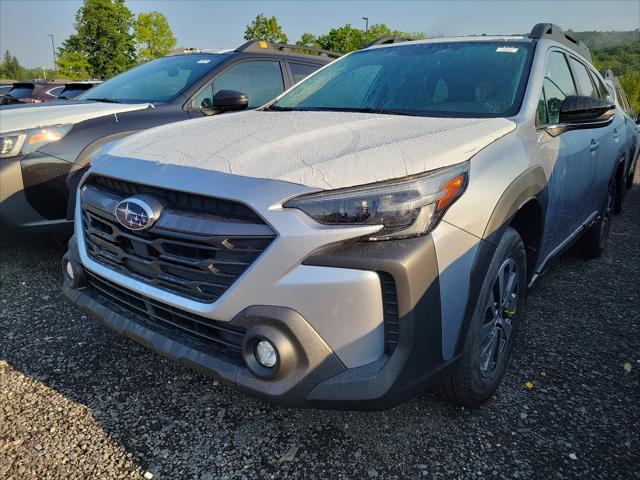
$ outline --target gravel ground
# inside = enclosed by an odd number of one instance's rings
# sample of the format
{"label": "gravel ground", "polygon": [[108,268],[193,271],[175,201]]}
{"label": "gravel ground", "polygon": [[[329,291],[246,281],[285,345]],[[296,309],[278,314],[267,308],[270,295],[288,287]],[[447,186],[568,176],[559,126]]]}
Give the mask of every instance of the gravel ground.
{"label": "gravel ground", "polygon": [[203,479],[226,478],[404,478],[447,479],[470,478],[565,478],[640,479],[639,432],[640,400],[640,186],[628,193],[624,214],[615,218],[609,248],[604,257],[589,263],[567,255],[543,277],[529,297],[527,320],[516,344],[510,369],[496,397],[474,412],[442,403],[435,395],[425,395],[389,411],[372,413],[289,410],[264,404],[166,360],[107,329],[99,323],[78,313],[61,295],[59,265],[64,246],[1,244],[0,389],[0,478],[157,478]]}

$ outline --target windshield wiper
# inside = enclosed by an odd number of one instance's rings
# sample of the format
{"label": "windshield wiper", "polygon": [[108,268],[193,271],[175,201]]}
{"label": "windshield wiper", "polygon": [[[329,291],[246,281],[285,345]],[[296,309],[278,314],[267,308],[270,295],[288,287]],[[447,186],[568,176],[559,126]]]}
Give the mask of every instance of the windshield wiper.
{"label": "windshield wiper", "polygon": [[283,107],[275,105],[272,105],[265,110],[286,111],[325,111],[342,112],[365,113],[396,115],[402,115],[409,116],[412,114],[402,110],[386,109],[374,108],[370,107],[362,108],[334,107],[312,107],[304,108]]}
{"label": "windshield wiper", "polygon": [[121,103],[120,101],[108,98],[88,98],[85,100],[97,101],[95,102],[112,103]]}
{"label": "windshield wiper", "polygon": [[284,111],[295,111],[300,110],[290,107],[281,107],[274,104],[266,108],[265,109],[265,110]]}

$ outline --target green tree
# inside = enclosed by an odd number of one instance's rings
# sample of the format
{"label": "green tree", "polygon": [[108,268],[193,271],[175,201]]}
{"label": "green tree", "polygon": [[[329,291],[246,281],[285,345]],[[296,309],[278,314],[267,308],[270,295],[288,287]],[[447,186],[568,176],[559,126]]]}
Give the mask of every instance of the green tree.
{"label": "green tree", "polygon": [[23,80],[27,78],[29,73],[19,62],[17,58],[11,54],[8,50],[5,50],[2,63],[0,65],[0,77],[3,78],[19,80]]}
{"label": "green tree", "polygon": [[320,46],[316,37],[312,34],[308,32],[306,32],[302,34],[300,39],[296,42],[297,45],[301,45],[319,48]]}
{"label": "green tree", "polygon": [[82,53],[75,51],[66,51],[60,53],[57,59],[58,73],[61,77],[72,78],[70,79],[79,80],[86,79],[92,77],[91,70],[91,65],[90,65],[87,57]]}
{"label": "green tree", "polygon": [[288,43],[288,36],[284,33],[275,16],[268,18],[261,13],[250,24],[246,26],[244,37],[247,40],[266,40],[273,43]]}
{"label": "green tree", "polygon": [[365,43],[364,34],[362,30],[352,27],[350,23],[338,28],[333,28],[326,34],[319,36],[317,40],[320,46],[324,49],[340,53],[346,53],[363,47]]}
{"label": "green tree", "polygon": [[321,48],[341,53],[345,53],[362,48],[370,42],[382,37],[396,35],[400,37],[414,39],[420,39],[427,38],[425,34],[421,33],[412,33],[393,30],[385,24],[375,24],[370,26],[368,32],[363,29],[354,28],[350,23],[341,27],[331,29],[327,34],[321,35],[316,38],[312,34],[306,33],[303,36],[297,43],[307,45],[312,41]]}
{"label": "green tree", "polygon": [[138,62],[145,62],[163,56],[172,50],[176,44],[176,40],[170,27],[167,18],[162,13],[155,11],[147,13],[143,12],[138,15],[134,28],[135,36],[138,49]]}
{"label": "green tree", "polygon": [[88,65],[87,71],[89,76],[99,78],[107,78],[126,70],[135,65],[136,57],[134,37],[131,31],[134,23],[133,15],[122,0],[85,0],[82,6],[77,12],[75,25],[76,33],[71,35],[63,44],[59,51],[59,56],[64,60],[72,63],[65,66],[75,71],[80,71]]}

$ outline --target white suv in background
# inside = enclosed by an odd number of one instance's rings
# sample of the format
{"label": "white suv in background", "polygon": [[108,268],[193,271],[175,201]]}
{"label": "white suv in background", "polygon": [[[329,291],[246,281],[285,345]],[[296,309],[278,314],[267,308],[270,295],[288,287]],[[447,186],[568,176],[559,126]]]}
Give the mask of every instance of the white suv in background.
{"label": "white suv in background", "polygon": [[161,126],[127,138],[101,152],[78,187],[74,237],[63,261],[66,295],[81,308],[119,332],[159,352],[258,397],[283,405],[328,408],[387,408],[435,386],[448,399],[473,407],[490,397],[502,379],[521,319],[525,291],[556,257],[578,239],[586,256],[595,258],[605,249],[618,171],[624,164],[624,153],[612,120],[618,115],[587,49],[552,24],[539,24],[528,36],[451,38],[382,45],[354,52],[328,65],[258,110]]}

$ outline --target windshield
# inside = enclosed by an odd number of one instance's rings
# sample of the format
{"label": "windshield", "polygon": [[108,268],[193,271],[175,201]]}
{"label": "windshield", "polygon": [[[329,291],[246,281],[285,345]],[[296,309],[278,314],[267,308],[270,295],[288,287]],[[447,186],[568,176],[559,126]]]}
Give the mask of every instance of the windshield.
{"label": "windshield", "polygon": [[164,57],[149,62],[129,70],[98,85],[79,97],[79,100],[93,100],[128,103],[147,102],[166,102],[172,100],[183,90],[201,77],[229,55],[223,54],[190,54]]}
{"label": "windshield", "polygon": [[447,117],[493,117],[514,115],[519,109],[523,94],[533,49],[529,43],[479,42],[423,43],[359,51],[337,61],[300,84],[282,97],[272,108],[276,110],[331,110]]}

